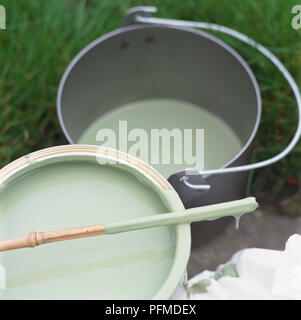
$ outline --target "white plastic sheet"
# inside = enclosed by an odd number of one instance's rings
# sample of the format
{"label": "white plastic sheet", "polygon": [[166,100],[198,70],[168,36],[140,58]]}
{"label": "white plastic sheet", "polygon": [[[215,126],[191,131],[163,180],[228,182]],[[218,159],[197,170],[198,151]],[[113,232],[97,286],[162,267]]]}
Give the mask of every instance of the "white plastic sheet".
{"label": "white plastic sheet", "polygon": [[301,299],[301,235],[294,234],[287,241],[284,251],[261,249],[254,248],[241,250],[235,254],[229,262],[224,265],[219,266],[216,272],[205,271],[196,276],[189,281],[187,290],[182,290],[177,294],[176,299],[190,299],[194,300],[217,299],[262,299],[266,300],[285,299]]}

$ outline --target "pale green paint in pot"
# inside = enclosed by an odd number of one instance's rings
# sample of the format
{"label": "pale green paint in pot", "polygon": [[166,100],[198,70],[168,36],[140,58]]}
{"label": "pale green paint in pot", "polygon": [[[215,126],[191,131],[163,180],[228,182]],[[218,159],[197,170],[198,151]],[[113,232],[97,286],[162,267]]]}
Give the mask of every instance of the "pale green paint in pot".
{"label": "pale green paint in pot", "polygon": [[[119,131],[119,121],[127,121],[128,140],[132,129],[141,128],[147,133],[148,139],[148,157],[143,160],[153,165],[155,169],[167,178],[176,172],[192,167],[200,170],[207,169],[205,170],[220,168],[230,161],[239,153],[242,148],[242,143],[231,127],[224,121],[220,117],[198,105],[179,100],[163,98],[154,98],[135,101],[118,107],[106,113],[97,119],[83,132],[78,141],[79,144],[100,145],[118,149],[131,153],[131,147],[137,143],[138,137],[133,141],[127,141],[127,150],[122,150],[119,146],[120,141],[119,136],[120,134],[124,140],[124,133]],[[166,164],[162,161],[162,152],[169,147],[163,144],[152,146],[157,148],[159,162],[153,163],[152,158],[153,151],[151,144],[151,130],[156,129],[161,130],[167,128],[171,133],[173,129],[180,130],[183,140],[184,138],[184,130],[192,130],[191,149],[185,150],[183,141],[182,139],[183,147],[179,154],[181,160],[178,164],[174,156],[175,148],[173,139],[170,139],[170,161]],[[112,129],[116,135],[116,143],[107,139],[104,141],[98,141],[97,137],[101,129]],[[204,151],[199,145],[200,152],[196,152],[196,138],[195,133],[197,129],[204,129]],[[185,152],[200,158],[204,155],[204,162],[200,166],[193,162],[187,162],[185,158]],[[140,157],[140,153],[138,152],[132,155]]]}
{"label": "pale green paint in pot", "polygon": [[[182,202],[167,181],[146,164],[133,158],[128,159],[123,157],[118,164],[99,164],[96,160],[97,147],[73,145],[50,148],[36,152],[14,162],[0,171],[0,238],[4,239],[18,236],[33,231],[43,231],[123,220],[174,211],[183,210]],[[163,227],[120,234],[68,241],[35,248],[0,253],[0,262],[7,270],[7,289],[1,291],[3,299],[170,299],[180,284],[185,273],[190,251],[190,225],[184,224],[173,227]],[[98,152],[98,159],[115,159],[114,150],[101,148]]]}

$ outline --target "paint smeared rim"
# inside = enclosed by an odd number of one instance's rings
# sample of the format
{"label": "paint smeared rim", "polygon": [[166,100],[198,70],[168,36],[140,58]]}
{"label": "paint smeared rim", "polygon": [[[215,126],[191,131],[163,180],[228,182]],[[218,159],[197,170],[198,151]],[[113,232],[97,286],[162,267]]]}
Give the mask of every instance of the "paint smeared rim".
{"label": "paint smeared rim", "polygon": [[[45,149],[31,153],[16,160],[6,166],[0,170],[0,187],[4,187],[12,181],[29,171],[48,164],[64,161],[78,161],[87,160],[97,163],[98,158],[116,161],[116,162],[125,166],[133,173],[137,174],[145,180],[159,196],[170,212],[181,211],[184,207],[178,195],[166,179],[159,174],[155,169],[143,161],[125,153],[114,149],[89,145],[64,145]],[[175,227],[176,233],[176,246],[173,265],[168,276],[156,294],[152,299],[170,299],[180,284],[185,273],[190,254],[191,244],[190,224],[180,224]]]}
{"label": "paint smeared rim", "polygon": [[0,185],[17,172],[33,164],[41,162],[48,159],[55,158],[73,156],[91,156],[95,158],[100,157],[133,167],[144,174],[149,180],[151,180],[165,190],[172,189],[171,185],[153,168],[143,161],[133,156],[111,148],[107,148],[99,146],[79,145],[69,145],[63,146],[53,147],[34,152],[18,159],[14,161],[2,169],[0,171]]}

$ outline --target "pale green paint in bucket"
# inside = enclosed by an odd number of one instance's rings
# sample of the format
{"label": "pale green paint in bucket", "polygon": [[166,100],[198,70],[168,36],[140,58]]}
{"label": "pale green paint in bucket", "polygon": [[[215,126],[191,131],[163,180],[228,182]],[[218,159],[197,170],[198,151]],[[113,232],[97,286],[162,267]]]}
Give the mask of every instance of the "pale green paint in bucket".
{"label": "pale green paint in bucket", "polygon": [[[155,98],[151,99],[138,100],[118,107],[96,119],[82,134],[77,143],[96,145],[103,145],[118,149],[119,137],[119,121],[127,120],[127,125],[128,135],[131,130],[138,128],[142,128],[148,135],[148,159],[142,159],[149,163],[166,178],[179,171],[192,167],[200,170],[207,169],[213,169],[222,167],[236,156],[242,148],[242,144],[239,138],[226,122],[213,113],[197,105],[187,102],[179,100],[163,98]],[[184,142],[181,155],[183,162],[178,164],[174,162],[174,143],[172,138],[171,141],[170,163],[166,164],[162,163],[162,151],[165,146],[159,146],[159,157],[160,161],[157,165],[151,162],[151,129],[163,129],[164,128],[169,130],[180,129],[183,137],[184,129],[191,129],[193,138],[191,151],[188,152],[199,159],[204,155],[204,167],[199,167],[193,163],[185,162]],[[99,130],[107,128],[113,129],[117,137],[116,145],[111,141],[98,142],[96,138]],[[196,154],[196,146],[195,135],[196,129],[204,129],[204,153],[202,149],[200,154]],[[136,141],[128,141],[128,150],[121,150],[131,153],[130,148],[140,140],[137,137]],[[134,155],[139,157],[139,153]]]}
{"label": "pale green paint in bucket", "polygon": [[[148,299],[152,298],[165,299],[171,298],[180,283],[185,271],[190,252],[190,226],[185,224],[170,228],[164,227],[96,238],[78,240],[0,254],[1,262],[7,270],[7,290],[2,290],[2,299]],[[0,171],[0,181],[2,185],[0,196],[0,226],[1,238],[14,237],[34,230],[38,231],[116,221],[123,219],[153,215],[169,211],[184,210],[181,201],[173,189],[166,190],[133,166],[125,163],[110,165],[98,165],[95,155],[96,147],[81,146],[74,146],[49,148],[43,159],[31,161],[37,153],[22,160],[27,163],[24,168],[1,179],[1,173],[9,171],[7,167]],[[55,152],[66,150],[64,155]]]}

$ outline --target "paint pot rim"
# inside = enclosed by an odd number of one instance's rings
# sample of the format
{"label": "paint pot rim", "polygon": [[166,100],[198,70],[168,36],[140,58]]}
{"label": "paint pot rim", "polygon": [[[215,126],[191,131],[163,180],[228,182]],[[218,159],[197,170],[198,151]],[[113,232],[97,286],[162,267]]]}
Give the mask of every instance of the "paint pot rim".
{"label": "paint pot rim", "polygon": [[[43,149],[24,156],[14,161],[0,169],[0,188],[5,187],[15,180],[32,170],[58,162],[75,161],[84,161],[98,163],[97,157],[104,158],[110,160],[115,160],[125,168],[146,181],[151,188],[156,192],[169,211],[180,211],[184,209],[182,202],[176,192],[166,179],[161,176],[158,172],[145,162],[132,156],[114,149],[87,145],[64,145]],[[168,276],[152,299],[170,299],[180,285],[185,273],[190,254],[191,244],[191,237],[190,224],[180,224],[175,227],[176,239],[174,259]]]}
{"label": "paint pot rim", "polygon": [[[176,26],[141,24],[135,24],[133,25],[124,26],[107,33],[94,40],[86,46],[73,58],[64,72],[59,84],[57,96],[57,114],[60,126],[66,138],[70,144],[75,144],[75,143],[70,136],[64,122],[62,112],[62,106],[61,104],[64,87],[68,77],[78,62],[91,50],[103,42],[115,36],[131,31],[139,29],[154,29],[177,30],[194,34],[203,37],[221,47],[234,57],[248,75],[256,96],[256,110],[257,108],[255,123],[248,139],[238,153],[229,161],[218,169],[229,167],[242,156],[250,146],[254,139],[259,127],[262,111],[262,102],[260,90],[257,80],[252,70],[248,64],[236,50],[217,37],[201,30],[192,28]],[[187,170],[191,170],[191,168],[186,168],[174,173],[174,174],[184,172]]]}

